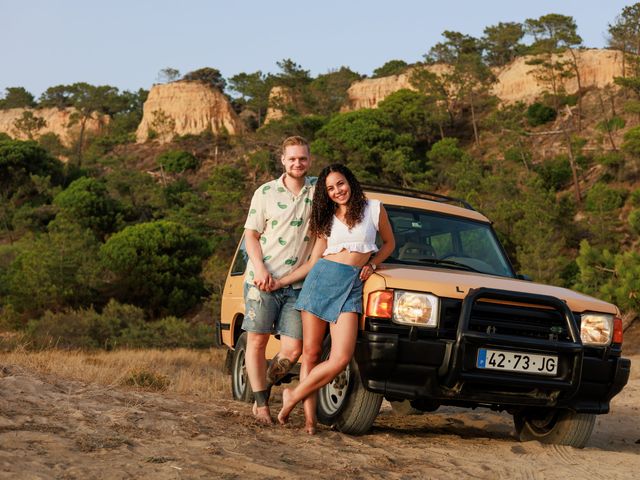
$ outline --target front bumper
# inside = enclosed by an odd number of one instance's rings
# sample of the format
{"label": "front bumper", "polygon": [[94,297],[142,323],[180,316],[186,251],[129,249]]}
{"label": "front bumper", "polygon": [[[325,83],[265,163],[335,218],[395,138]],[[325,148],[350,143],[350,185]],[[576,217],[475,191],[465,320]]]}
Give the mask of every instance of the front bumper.
{"label": "front bumper", "polygon": [[[552,297],[525,294],[526,301],[557,310],[567,322],[567,341],[526,338],[469,330],[469,319],[474,305],[480,298],[524,302],[523,294],[485,289],[479,289],[469,293],[464,302],[454,338],[440,338],[437,333],[392,324],[387,320],[367,319],[367,329],[360,334],[356,349],[356,356],[364,385],[371,391],[383,394],[390,399],[421,399],[442,404],[461,405],[484,405],[506,408],[518,406],[550,406],[567,408],[586,413],[607,413],[610,401],[627,384],[631,362],[610,351],[605,355],[593,349],[585,349],[581,342],[573,316],[564,303]],[[476,367],[477,350],[484,347],[558,355],[558,374],[552,378],[530,374],[480,369]]]}

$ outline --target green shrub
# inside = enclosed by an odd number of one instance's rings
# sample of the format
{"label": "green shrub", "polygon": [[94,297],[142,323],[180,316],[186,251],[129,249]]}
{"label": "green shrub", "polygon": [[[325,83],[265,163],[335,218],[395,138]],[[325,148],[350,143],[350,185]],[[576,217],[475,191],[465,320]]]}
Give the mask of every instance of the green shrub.
{"label": "green shrub", "polygon": [[199,166],[199,160],[189,152],[177,150],[179,151],[168,151],[158,156],[157,161],[168,173],[181,173],[187,170],[196,170]]}
{"label": "green shrub", "polygon": [[529,124],[534,127],[537,126],[542,125],[551,121],[555,120],[557,113],[554,109],[548,106],[538,102],[536,102],[529,106],[525,114],[526,117]]}
{"label": "green shrub", "polygon": [[16,200],[30,197],[32,192],[42,189],[36,182],[37,178],[43,179],[48,178],[51,185],[57,185],[63,182],[63,164],[52,156],[42,147],[34,141],[4,140],[0,139],[0,188],[3,198],[10,198],[15,196]]}
{"label": "green shrub", "polygon": [[372,78],[376,78],[394,75],[398,75],[404,72],[408,68],[408,64],[404,61],[395,59],[393,60],[387,61],[384,65],[373,70]]}
{"label": "green shrub", "polygon": [[39,136],[37,141],[39,145],[49,152],[53,157],[59,157],[66,154],[67,150],[62,143],[59,136],[52,132],[48,132],[40,136]]}
{"label": "green shrub", "polygon": [[625,132],[624,137],[624,142],[622,145],[622,149],[626,152],[634,156],[640,156],[640,126],[631,128]]}
{"label": "green shrub", "polygon": [[640,234],[640,208],[636,208],[631,211],[628,217],[628,221],[631,228],[634,233],[639,234]]}
{"label": "green shrub", "polygon": [[610,187],[603,183],[596,183],[589,191],[587,194],[585,203],[586,209],[592,212],[610,212],[621,207],[624,201],[624,192]]}
{"label": "green shrub", "polygon": [[619,152],[606,152],[596,158],[596,161],[604,166],[615,169],[618,168],[624,164],[624,156]]}
{"label": "green shrub", "polygon": [[[167,317],[154,321],[146,321],[143,310],[132,305],[120,304],[112,299],[100,314],[92,308],[84,309],[71,309],[55,312],[48,311],[40,318],[29,321],[25,330],[25,339],[32,348],[41,349],[49,347],[91,349],[99,348],[109,350],[117,348],[209,348],[215,345],[215,333],[211,325],[190,323],[175,317]],[[2,317],[8,317],[11,311]]]}
{"label": "green shrub", "polygon": [[519,147],[512,147],[507,149],[504,153],[504,159],[507,161],[516,163],[520,164],[524,163],[528,165],[531,161],[531,152],[525,148]]}
{"label": "green shrub", "polygon": [[630,204],[635,207],[640,207],[640,189],[637,189],[632,192],[631,193],[629,198],[630,200]]}
{"label": "green shrub", "polygon": [[60,310],[64,308],[86,306],[97,300],[96,290],[103,272],[97,260],[98,243],[93,233],[74,224],[70,224],[60,220],[49,223],[48,232],[31,238],[26,237],[15,245],[15,255],[6,270],[5,284],[6,290],[5,303],[11,305],[19,312],[37,316],[48,310]]}
{"label": "green shrub", "polygon": [[567,95],[560,96],[558,100],[559,100],[559,106],[561,107],[566,105],[569,106],[576,106],[578,102],[578,95],[576,94],[565,94]]}
{"label": "green shrub", "polygon": [[546,188],[549,189],[560,190],[571,181],[572,174],[569,162],[567,156],[561,155],[546,161],[535,168],[543,181]]}
{"label": "green shrub", "polygon": [[121,385],[130,386],[152,391],[165,391],[170,384],[170,381],[168,377],[146,370],[133,370],[127,374],[127,376],[122,380]]}
{"label": "green shrub", "polygon": [[95,348],[100,346],[91,335],[91,325],[95,322],[98,315],[93,309],[82,309],[78,310],[72,310],[55,313],[47,311],[42,318],[29,321],[26,331],[26,337],[33,348],[42,349],[55,347],[64,349],[81,348]]}
{"label": "green shrub", "polygon": [[180,315],[195,305],[204,293],[203,283],[200,275],[203,260],[209,255],[209,248],[206,241],[192,232],[189,228],[177,223],[168,221],[157,221],[139,224],[127,227],[110,237],[100,249],[99,255],[102,265],[112,273],[111,285],[115,298],[124,303],[130,303],[145,309],[153,315],[164,313]]}
{"label": "green shrub", "polygon": [[122,220],[122,206],[109,195],[105,182],[94,178],[82,177],[74,181],[54,198],[53,202],[59,209],[59,215],[66,220],[92,230],[97,237],[103,239],[108,234],[118,230]]}
{"label": "green shrub", "polygon": [[634,251],[615,254],[606,249],[601,249],[591,246],[588,241],[584,240],[580,244],[580,252],[576,260],[580,270],[574,289],[582,292],[593,295],[616,304],[623,311],[631,313],[640,311],[640,296],[636,293],[640,292],[640,254]]}

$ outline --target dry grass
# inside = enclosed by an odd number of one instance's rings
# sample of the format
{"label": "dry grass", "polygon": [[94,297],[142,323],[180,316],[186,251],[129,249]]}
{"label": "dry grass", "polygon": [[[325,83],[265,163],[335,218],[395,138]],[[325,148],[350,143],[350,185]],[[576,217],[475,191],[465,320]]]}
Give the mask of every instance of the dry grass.
{"label": "dry grass", "polygon": [[9,364],[22,366],[27,369],[64,378],[108,386],[124,386],[194,396],[206,400],[212,400],[229,396],[229,379],[222,371],[226,352],[222,349],[212,349],[207,351],[183,349],[167,350],[119,350],[111,352],[87,352],[81,351],[49,350],[36,352],[19,349],[13,351],[0,353],[0,366]]}

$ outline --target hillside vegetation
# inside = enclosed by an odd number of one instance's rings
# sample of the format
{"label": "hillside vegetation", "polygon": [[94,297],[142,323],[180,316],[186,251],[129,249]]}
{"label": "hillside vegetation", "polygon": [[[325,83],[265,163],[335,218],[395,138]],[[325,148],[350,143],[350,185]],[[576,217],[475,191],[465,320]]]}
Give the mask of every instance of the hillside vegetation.
{"label": "hillside vegetation", "polygon": [[[518,272],[538,281],[569,287],[618,304],[629,321],[640,311],[640,3],[625,7],[608,27],[609,47],[623,53],[624,73],[610,86],[564,92],[562,79],[579,76],[575,52],[584,47],[572,17],[555,14],[487,27],[482,38],[445,30],[442,41],[430,48],[418,66],[393,59],[373,72],[374,78],[410,71],[411,87],[388,95],[376,108],[342,112],[350,84],[365,77],[345,67],[314,77],[289,58],[279,62],[277,74],[241,73],[225,80],[216,68],[205,68],[183,75],[171,67],[160,72],[165,82],[200,82],[225,94],[245,125],[238,136],[225,131],[175,137],[167,144],[157,140],[171,129],[171,120],[158,113],[144,144],[134,143],[147,93],[81,83],[52,86],[37,100],[22,87],[7,88],[0,109],[28,108],[15,123],[15,135],[0,134],[0,328],[19,333],[3,336],[5,342],[27,342],[36,348],[52,344],[98,348],[210,346],[213,342],[212,315],[217,315],[224,279],[243,224],[251,194],[260,183],[280,173],[279,146],[283,137],[297,133],[311,140],[315,171],[330,162],[345,162],[363,182],[400,186],[449,194],[466,200],[492,220]],[[545,93],[531,103],[501,104],[491,93],[493,71],[526,54],[535,67],[531,74],[546,87]],[[37,107],[75,108],[70,122],[76,126],[73,145],[64,145],[54,133],[37,135],[44,126]],[[84,128],[97,111],[110,119],[99,131]],[[436,64],[447,66],[441,76],[419,66]],[[267,108],[278,109],[280,118],[265,123]],[[287,97],[268,97],[274,86]]]}

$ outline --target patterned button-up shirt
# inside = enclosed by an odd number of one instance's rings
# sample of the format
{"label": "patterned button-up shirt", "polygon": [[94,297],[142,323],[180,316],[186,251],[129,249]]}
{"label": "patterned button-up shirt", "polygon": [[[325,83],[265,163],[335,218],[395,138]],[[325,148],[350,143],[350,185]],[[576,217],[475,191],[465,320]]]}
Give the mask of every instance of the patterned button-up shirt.
{"label": "patterned button-up shirt", "polygon": [[[308,232],[312,201],[317,177],[306,177],[304,186],[296,197],[284,186],[283,176],[264,184],[255,191],[244,228],[256,231],[261,234],[260,239],[264,264],[271,275],[275,278],[280,278],[289,273],[306,261],[311,252],[313,244]],[[255,273],[254,266],[249,258],[245,275],[245,282],[252,284]],[[293,285],[294,288],[301,288],[301,281]]]}

